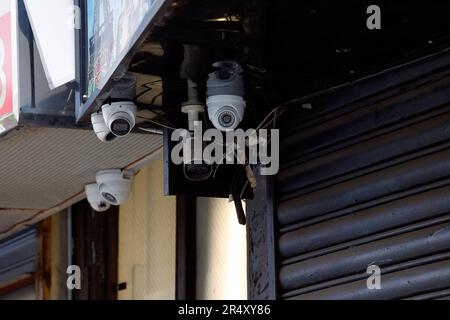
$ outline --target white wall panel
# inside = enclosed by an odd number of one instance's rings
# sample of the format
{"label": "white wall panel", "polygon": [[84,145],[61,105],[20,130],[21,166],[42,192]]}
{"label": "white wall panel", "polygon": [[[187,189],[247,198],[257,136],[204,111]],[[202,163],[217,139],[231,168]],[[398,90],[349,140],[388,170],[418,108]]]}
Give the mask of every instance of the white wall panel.
{"label": "white wall panel", "polygon": [[197,206],[197,299],[213,300],[222,299],[243,300],[247,299],[247,254],[246,227],[239,225],[233,204],[224,199],[215,199],[199,198]]}
{"label": "white wall panel", "polygon": [[120,208],[119,229],[119,283],[127,282],[127,289],[119,292],[119,299],[149,300],[156,299],[175,299],[176,218],[176,198],[163,196],[163,174],[162,159],[158,159],[149,166],[140,171],[133,186],[133,192],[128,202]]}

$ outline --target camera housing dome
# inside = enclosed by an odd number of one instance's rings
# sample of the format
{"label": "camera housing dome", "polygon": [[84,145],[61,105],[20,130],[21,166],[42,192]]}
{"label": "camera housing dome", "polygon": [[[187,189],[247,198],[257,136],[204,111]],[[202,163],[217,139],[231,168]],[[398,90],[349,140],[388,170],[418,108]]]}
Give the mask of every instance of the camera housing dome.
{"label": "camera housing dome", "polygon": [[207,103],[209,117],[215,128],[224,131],[230,131],[236,129],[242,121],[244,117],[246,107],[246,103],[243,97],[244,95],[243,69],[238,63],[231,61],[222,61],[214,64],[216,71],[210,74],[207,83]]}
{"label": "camera housing dome", "polygon": [[118,169],[114,169],[112,170],[106,170],[98,172],[96,178],[99,190],[100,195],[104,201],[112,205],[117,206],[122,204],[126,202],[131,192],[132,185],[133,179],[133,174],[125,172]]}
{"label": "camera housing dome", "polygon": [[217,95],[208,98],[207,102],[209,119],[210,119],[214,126],[216,128],[222,131],[228,131],[236,129],[243,120],[245,111],[246,103],[243,98],[239,96],[227,95]]}
{"label": "camera housing dome", "polygon": [[128,101],[121,101],[119,102],[115,102],[108,104],[102,105],[102,112],[106,126],[112,134],[118,137],[122,137],[126,136],[130,134],[136,124],[137,107],[134,102]]}
{"label": "camera housing dome", "polygon": [[94,131],[99,140],[103,142],[111,142],[117,138],[109,129],[106,124],[104,120],[103,114],[100,111],[99,113],[95,113],[91,115],[91,121],[93,128]]}
{"label": "camera housing dome", "polygon": [[108,209],[112,206],[108,203],[101,197],[98,185],[96,183],[85,186],[85,192],[87,199],[93,210],[97,212],[104,212],[108,210]]}

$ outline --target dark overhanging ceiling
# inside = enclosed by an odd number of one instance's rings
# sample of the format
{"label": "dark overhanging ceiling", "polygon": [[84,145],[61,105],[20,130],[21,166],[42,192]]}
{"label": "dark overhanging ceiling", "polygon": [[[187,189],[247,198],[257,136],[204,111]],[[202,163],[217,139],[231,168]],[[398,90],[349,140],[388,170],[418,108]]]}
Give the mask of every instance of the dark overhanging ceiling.
{"label": "dark overhanging ceiling", "polygon": [[[266,59],[275,89],[279,94],[281,99],[289,99],[314,92],[366,76],[442,49],[449,46],[450,24],[448,17],[450,10],[450,2],[433,0],[417,2],[400,0],[392,1],[365,1],[357,0],[335,1],[295,1],[279,0],[270,2],[267,18]],[[366,12],[368,6],[374,4],[380,5],[382,16],[382,30],[367,30],[366,21],[369,16]]]}
{"label": "dark overhanging ceiling", "polygon": [[[270,95],[281,102],[348,82],[424,56],[450,46],[450,20],[447,15],[450,10],[450,2],[443,0],[433,0],[417,2],[402,0],[350,0],[342,1],[320,0],[276,0],[220,0],[214,1],[182,0],[176,13],[165,27],[156,32],[156,40],[164,39],[213,47],[219,50],[242,50],[250,46],[248,63],[265,69],[268,80]],[[366,11],[369,5],[377,4],[381,8],[382,30],[368,30],[366,26],[368,15]],[[209,19],[232,16],[236,15],[240,17],[240,21],[205,22]]]}

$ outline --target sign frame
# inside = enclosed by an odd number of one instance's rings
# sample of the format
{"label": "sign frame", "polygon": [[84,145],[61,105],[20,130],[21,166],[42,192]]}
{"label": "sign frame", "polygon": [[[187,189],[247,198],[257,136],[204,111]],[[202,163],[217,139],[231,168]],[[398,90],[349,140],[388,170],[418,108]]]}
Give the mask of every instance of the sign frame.
{"label": "sign frame", "polygon": [[127,49],[123,51],[114,64],[107,73],[102,84],[92,92],[90,96],[87,95],[89,82],[88,75],[88,43],[87,4],[87,0],[76,0],[76,4],[81,8],[81,28],[76,36],[77,55],[76,57],[77,81],[79,88],[76,99],[76,117],[77,123],[82,123],[88,121],[91,113],[100,107],[99,100],[112,89],[114,80],[121,78],[127,70],[134,53],[152,30],[157,22],[164,16],[171,7],[173,0],[155,0],[155,4],[142,21],[140,25],[130,39]]}

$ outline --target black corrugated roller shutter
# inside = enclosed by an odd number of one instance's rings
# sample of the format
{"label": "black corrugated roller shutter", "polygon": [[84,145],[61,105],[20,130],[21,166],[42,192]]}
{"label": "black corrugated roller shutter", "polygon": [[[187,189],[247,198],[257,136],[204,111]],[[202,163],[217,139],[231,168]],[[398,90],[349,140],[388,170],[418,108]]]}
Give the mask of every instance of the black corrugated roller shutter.
{"label": "black corrugated roller shutter", "polygon": [[[313,110],[302,109],[300,104],[291,106],[283,123],[281,150],[282,167],[276,181],[276,197],[278,234],[279,286],[283,299],[450,299],[450,53],[443,52],[383,73],[353,85],[337,89],[331,94],[317,96],[304,103],[312,103]],[[368,290],[366,269],[371,265],[378,265],[381,269],[381,290]]]}
{"label": "black corrugated roller shutter", "polygon": [[36,231],[34,227],[30,229],[22,232],[21,233],[0,241],[0,287],[15,281],[18,278],[27,274],[31,274],[35,272],[36,248]]}

